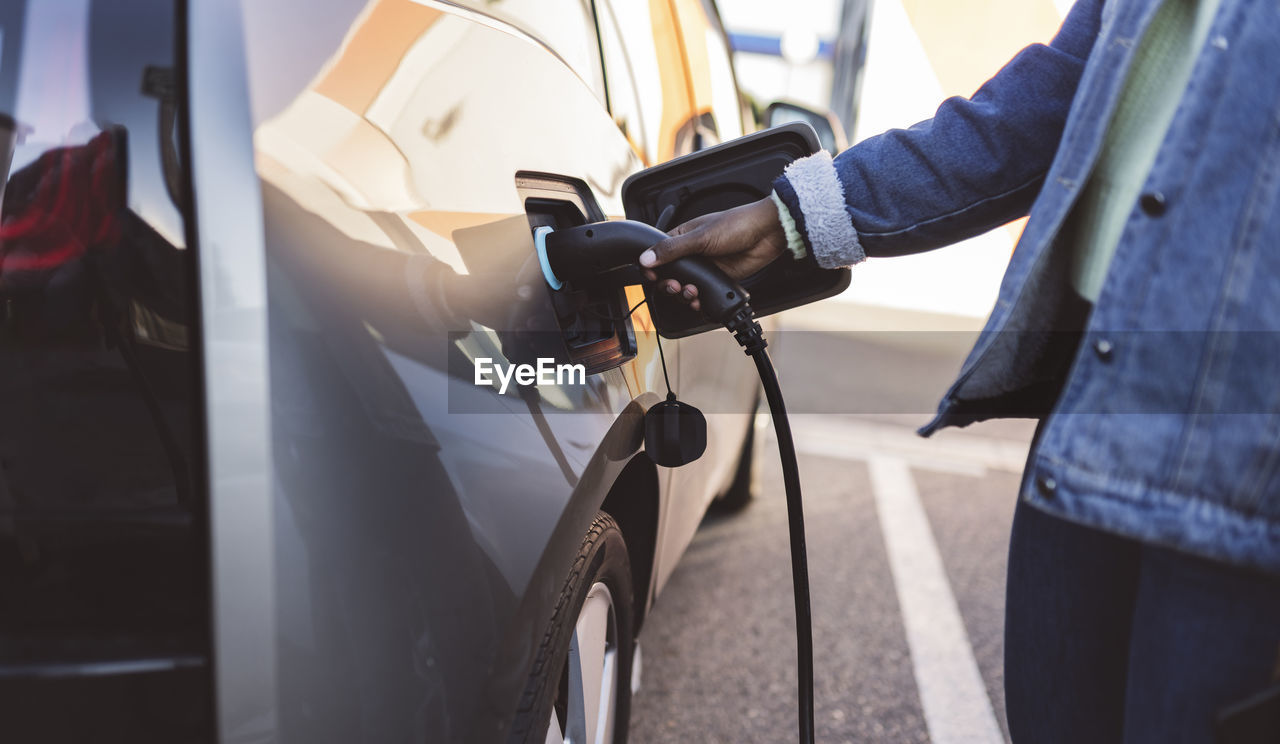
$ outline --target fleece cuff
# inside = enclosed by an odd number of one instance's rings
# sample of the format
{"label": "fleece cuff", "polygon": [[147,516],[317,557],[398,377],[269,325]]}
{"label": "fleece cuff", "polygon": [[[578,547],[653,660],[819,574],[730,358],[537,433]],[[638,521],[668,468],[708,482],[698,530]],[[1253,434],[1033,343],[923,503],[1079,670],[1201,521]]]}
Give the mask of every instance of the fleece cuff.
{"label": "fleece cuff", "polygon": [[787,206],[777,192],[771,192],[771,198],[777,210],[780,222],[784,230],[788,249],[796,260],[804,259],[807,254],[807,248],[800,231]]}
{"label": "fleece cuff", "polygon": [[777,197],[787,208],[797,229],[818,265],[824,268],[836,268],[848,266],[861,262],[866,256],[845,207],[843,188],[829,152],[821,151],[813,155],[794,161],[774,184]]}

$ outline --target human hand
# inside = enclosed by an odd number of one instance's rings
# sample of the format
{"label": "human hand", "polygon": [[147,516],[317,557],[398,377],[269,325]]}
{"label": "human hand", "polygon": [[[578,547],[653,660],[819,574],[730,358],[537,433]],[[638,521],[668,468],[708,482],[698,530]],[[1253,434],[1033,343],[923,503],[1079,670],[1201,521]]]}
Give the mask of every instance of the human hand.
{"label": "human hand", "polygon": [[[639,262],[650,282],[658,279],[652,268],[690,255],[699,255],[710,259],[731,278],[740,279],[759,271],[786,250],[787,240],[773,200],[767,197],[756,202],[696,218],[673,229],[668,237],[640,255]],[[695,311],[700,309],[696,286],[683,284],[672,278],[662,281],[662,288],[669,294],[680,294]]]}

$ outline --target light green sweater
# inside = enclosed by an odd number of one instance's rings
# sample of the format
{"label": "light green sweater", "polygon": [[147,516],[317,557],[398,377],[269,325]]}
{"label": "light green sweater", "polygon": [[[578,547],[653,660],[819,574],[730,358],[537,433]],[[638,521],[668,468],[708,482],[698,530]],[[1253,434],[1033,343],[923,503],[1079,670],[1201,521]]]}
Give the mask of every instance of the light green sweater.
{"label": "light green sweater", "polygon": [[1205,42],[1220,0],[1164,0],[1140,42],[1119,103],[1110,122],[1100,156],[1064,228],[1062,237],[1071,251],[1071,283],[1084,298],[1096,302],[1126,221],[1134,208],[1188,82],[1194,62]]}

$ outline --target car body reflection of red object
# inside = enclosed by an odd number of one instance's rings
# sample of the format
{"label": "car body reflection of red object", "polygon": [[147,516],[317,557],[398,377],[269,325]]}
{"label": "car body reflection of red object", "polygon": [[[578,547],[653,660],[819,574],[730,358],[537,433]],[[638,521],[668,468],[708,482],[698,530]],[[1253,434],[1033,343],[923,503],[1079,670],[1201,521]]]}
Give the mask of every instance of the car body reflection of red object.
{"label": "car body reflection of red object", "polygon": [[118,152],[123,146],[123,133],[106,130],[83,145],[49,151],[11,178],[6,191],[3,220],[0,224],[0,275],[14,272],[51,270],[83,255],[94,246],[112,243],[120,238],[118,212],[123,206],[123,173],[119,166]]}

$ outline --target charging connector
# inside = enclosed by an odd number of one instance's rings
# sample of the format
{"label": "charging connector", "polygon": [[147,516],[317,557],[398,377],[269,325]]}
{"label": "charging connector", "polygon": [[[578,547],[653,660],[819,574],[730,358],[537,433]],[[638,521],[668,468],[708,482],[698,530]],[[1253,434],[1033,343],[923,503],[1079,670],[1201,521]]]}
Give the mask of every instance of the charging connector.
{"label": "charging connector", "polygon": [[[644,283],[646,279],[637,263],[640,253],[667,237],[666,233],[646,224],[628,219],[588,224],[546,233],[540,237],[546,248],[539,253],[544,275],[555,277],[566,285],[611,288]],[[723,273],[709,260],[699,257],[687,257],[652,269],[660,279],[675,279],[682,284],[698,286],[702,313],[710,320],[722,325],[730,321],[749,300],[749,295],[738,283]]]}

